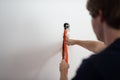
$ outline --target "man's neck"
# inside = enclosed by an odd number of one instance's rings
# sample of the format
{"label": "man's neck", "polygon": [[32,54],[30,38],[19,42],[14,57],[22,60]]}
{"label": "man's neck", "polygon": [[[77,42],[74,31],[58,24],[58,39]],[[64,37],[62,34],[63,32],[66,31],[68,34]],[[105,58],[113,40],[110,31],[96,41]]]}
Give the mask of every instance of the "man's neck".
{"label": "man's neck", "polygon": [[105,24],[104,27],[104,40],[105,44],[109,46],[109,45],[115,41],[116,39],[120,38],[120,30],[118,30],[114,29],[109,26]]}

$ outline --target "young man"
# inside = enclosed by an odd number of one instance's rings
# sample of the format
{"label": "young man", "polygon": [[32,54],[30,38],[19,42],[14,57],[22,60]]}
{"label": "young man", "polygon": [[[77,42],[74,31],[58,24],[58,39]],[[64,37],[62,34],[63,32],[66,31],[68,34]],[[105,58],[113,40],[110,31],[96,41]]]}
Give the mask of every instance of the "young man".
{"label": "young man", "polygon": [[[83,61],[83,62],[80,67],[79,67],[75,76],[73,79],[74,80],[120,80],[120,76],[119,78],[120,72],[120,38],[120,0],[88,0],[87,4],[87,8],[90,13],[90,14],[92,17],[92,25],[95,33],[98,39],[99,40],[103,42],[104,42],[107,47],[107,48],[103,50],[97,54],[93,55],[87,59]],[[61,72],[60,80],[66,80],[68,79],[66,73],[66,72],[69,67],[69,66],[63,59],[60,64],[60,74]]]}

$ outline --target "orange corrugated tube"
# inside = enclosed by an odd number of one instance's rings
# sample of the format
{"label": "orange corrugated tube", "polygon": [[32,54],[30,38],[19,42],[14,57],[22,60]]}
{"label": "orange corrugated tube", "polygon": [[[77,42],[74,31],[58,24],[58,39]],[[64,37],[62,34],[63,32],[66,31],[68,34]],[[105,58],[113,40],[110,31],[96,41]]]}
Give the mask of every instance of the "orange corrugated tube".
{"label": "orange corrugated tube", "polygon": [[64,58],[67,63],[68,63],[68,51],[66,42],[67,36],[67,30],[65,28],[64,33],[64,42],[63,40],[64,46]]}

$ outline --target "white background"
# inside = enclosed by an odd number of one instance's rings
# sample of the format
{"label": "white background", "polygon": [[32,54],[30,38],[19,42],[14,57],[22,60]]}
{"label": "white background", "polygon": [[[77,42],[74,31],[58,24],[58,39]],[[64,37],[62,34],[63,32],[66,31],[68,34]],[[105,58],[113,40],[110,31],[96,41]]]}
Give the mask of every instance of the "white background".
{"label": "white background", "polygon": [[[96,38],[93,32],[91,25],[91,19],[87,10],[86,9],[86,0],[0,0],[0,80],[59,80],[59,64],[61,60],[62,45],[63,31],[63,24],[67,21],[70,25],[70,29],[69,34],[70,38],[85,40],[96,40]],[[90,56],[93,53],[79,46],[70,46],[68,47],[69,53],[69,61],[70,67],[68,75],[69,79],[71,79],[75,74],[75,72],[80,64],[81,64],[82,60]]]}

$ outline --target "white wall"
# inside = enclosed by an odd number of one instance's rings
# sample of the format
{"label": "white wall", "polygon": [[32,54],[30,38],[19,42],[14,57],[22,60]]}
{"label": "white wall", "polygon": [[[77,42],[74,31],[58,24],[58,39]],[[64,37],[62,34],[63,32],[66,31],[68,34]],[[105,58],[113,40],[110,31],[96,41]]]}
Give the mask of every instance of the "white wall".
{"label": "white wall", "polygon": [[[92,30],[90,17],[89,14],[86,9],[86,0],[10,0],[0,0],[0,80],[59,80],[59,64],[61,60],[62,36],[63,38],[63,24],[66,22],[70,23],[71,27],[70,28],[70,37],[75,39],[88,40],[94,40],[96,39],[94,34]],[[73,47],[68,47],[69,49],[69,62],[70,66],[69,73],[68,75],[70,80],[75,74],[75,72],[78,67],[83,59],[91,55],[91,52],[90,52],[83,48],[78,46],[71,46]]]}

